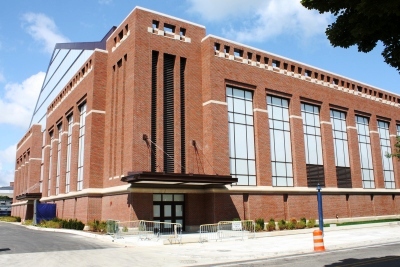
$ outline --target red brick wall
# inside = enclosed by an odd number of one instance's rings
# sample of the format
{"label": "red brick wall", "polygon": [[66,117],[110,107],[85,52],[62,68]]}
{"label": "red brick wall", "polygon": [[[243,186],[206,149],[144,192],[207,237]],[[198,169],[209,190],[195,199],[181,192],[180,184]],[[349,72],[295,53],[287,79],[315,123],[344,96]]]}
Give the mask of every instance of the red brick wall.
{"label": "red brick wall", "polygon": [[373,216],[375,215],[373,204],[371,200],[371,196],[369,195],[350,195],[349,198],[349,205],[351,214],[349,215],[352,217]]}

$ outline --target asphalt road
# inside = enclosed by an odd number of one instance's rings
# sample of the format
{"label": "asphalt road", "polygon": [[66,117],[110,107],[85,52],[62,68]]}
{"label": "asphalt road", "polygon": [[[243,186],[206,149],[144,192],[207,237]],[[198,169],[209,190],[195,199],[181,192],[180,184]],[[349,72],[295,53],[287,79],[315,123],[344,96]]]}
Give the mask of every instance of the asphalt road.
{"label": "asphalt road", "polygon": [[356,248],[343,250],[339,250],[328,252],[297,255],[265,259],[260,259],[252,261],[245,261],[233,262],[222,264],[217,264],[212,266],[226,266],[224,267],[233,266],[246,266],[259,267],[263,266],[286,267],[304,267],[317,266],[330,267],[396,267],[400,267],[400,242],[389,244]]}
{"label": "asphalt road", "polygon": [[0,255],[11,254],[46,252],[63,251],[84,250],[91,250],[98,249],[96,250],[106,249],[114,247],[121,247],[112,243],[77,235],[73,235],[65,233],[34,231],[18,225],[0,222]]}

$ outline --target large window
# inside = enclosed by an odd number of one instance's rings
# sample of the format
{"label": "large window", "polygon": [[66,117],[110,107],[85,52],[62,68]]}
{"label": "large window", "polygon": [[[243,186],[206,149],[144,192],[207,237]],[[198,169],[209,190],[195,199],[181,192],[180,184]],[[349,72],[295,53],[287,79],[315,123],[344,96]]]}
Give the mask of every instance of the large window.
{"label": "large window", "polygon": [[381,150],[382,160],[384,178],[385,188],[391,189],[395,189],[394,175],[392,158],[388,158],[386,155],[391,153],[390,140],[389,127],[389,123],[384,121],[378,121],[378,129],[379,133]]}
{"label": "large window", "polygon": [[255,157],[254,140],[253,112],[252,97],[252,92],[234,88],[227,87],[227,96],[229,125],[229,138],[231,176],[238,178],[238,182],[237,185],[256,185]]}
{"label": "large window", "polygon": [[42,151],[41,156],[42,154],[41,161],[41,170],[40,175],[39,188],[39,192],[42,193],[43,193],[43,188],[44,172],[44,158],[46,139],[45,140],[46,131],[43,131],[42,134]]}
{"label": "large window", "polygon": [[307,182],[309,187],[314,187],[318,185],[325,186],[324,170],[323,165],[322,145],[319,115],[319,107],[311,104],[302,103],[301,105],[303,124],[304,136],[305,148],[307,176]]}
{"label": "large window", "polygon": [[345,188],[350,188],[352,187],[350,167],[349,160],[349,156],[348,143],[346,121],[346,114],[343,112],[335,110],[331,110],[330,113],[333,132],[334,147],[335,161],[338,187]]}
{"label": "large window", "polygon": [[56,195],[60,194],[59,193],[60,176],[61,158],[62,137],[62,125],[61,123],[57,126],[58,133],[58,137],[57,156],[57,160],[56,179]]}
{"label": "large window", "polygon": [[369,118],[361,116],[356,116],[356,123],[358,135],[359,146],[360,156],[361,168],[362,174],[363,188],[375,188],[373,169],[372,160],[371,146],[369,130]]}
{"label": "large window", "polygon": [[50,196],[51,192],[51,181],[52,165],[52,144],[54,137],[53,132],[52,130],[49,134],[50,139],[50,143],[49,158],[49,165],[48,182],[48,196]]}
{"label": "large window", "polygon": [[71,164],[71,160],[72,152],[71,154],[72,135],[73,118],[72,114],[67,117],[68,124],[67,141],[67,152],[66,171],[66,184],[65,193],[69,193],[70,191],[70,178]]}
{"label": "large window", "polygon": [[83,182],[84,176],[83,178],[84,164],[84,146],[85,128],[86,108],[86,104],[87,103],[83,104],[79,107],[80,113],[80,126],[79,133],[78,146],[79,144],[78,153],[78,166],[77,185],[77,190],[79,191],[83,189]]}
{"label": "large window", "polygon": [[267,101],[270,133],[271,149],[272,181],[273,186],[293,186],[292,156],[291,151],[290,126],[289,121],[288,100],[283,98],[272,96],[267,96]]}

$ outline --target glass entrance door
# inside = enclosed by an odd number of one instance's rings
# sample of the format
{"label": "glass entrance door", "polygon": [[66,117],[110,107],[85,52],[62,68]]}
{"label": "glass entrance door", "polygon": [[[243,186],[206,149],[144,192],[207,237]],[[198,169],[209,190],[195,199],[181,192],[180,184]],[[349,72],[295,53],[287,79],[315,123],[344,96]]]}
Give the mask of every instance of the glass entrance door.
{"label": "glass entrance door", "polygon": [[184,194],[153,194],[153,220],[155,221],[175,223],[180,223],[182,226],[182,230],[184,230]]}

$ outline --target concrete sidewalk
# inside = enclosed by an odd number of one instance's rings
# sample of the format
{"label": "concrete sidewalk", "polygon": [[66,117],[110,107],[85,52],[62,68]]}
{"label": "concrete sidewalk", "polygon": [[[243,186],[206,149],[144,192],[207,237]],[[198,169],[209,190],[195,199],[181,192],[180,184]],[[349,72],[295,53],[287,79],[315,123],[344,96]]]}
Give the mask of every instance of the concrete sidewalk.
{"label": "concrete sidewalk", "polygon": [[[162,245],[156,242],[146,240],[140,241],[137,237],[118,239],[114,243],[120,244],[122,248],[113,248],[100,251],[91,250],[67,252],[63,251],[53,255],[59,260],[64,258],[66,266],[73,266],[75,257],[79,257],[78,266],[102,266],[110,261],[113,266],[151,266],[180,266],[213,265],[220,263],[251,260],[289,255],[314,253],[312,233],[314,229],[268,232],[257,233],[255,239],[214,241],[202,243],[197,242],[191,243],[185,243],[185,238],[196,240],[196,234],[183,235],[183,245]],[[395,242],[400,242],[400,222],[382,223],[325,228],[324,237],[324,244],[327,251],[360,247]],[[109,242],[113,242],[111,236],[99,235],[78,231],[45,229],[49,231],[71,232],[91,238],[97,238]],[[52,253],[40,255],[29,254],[30,260],[34,257],[46,257],[47,263],[51,264]],[[19,263],[28,255],[18,254]]]}

